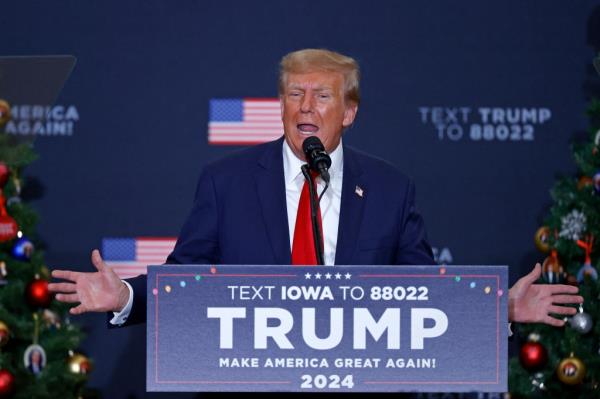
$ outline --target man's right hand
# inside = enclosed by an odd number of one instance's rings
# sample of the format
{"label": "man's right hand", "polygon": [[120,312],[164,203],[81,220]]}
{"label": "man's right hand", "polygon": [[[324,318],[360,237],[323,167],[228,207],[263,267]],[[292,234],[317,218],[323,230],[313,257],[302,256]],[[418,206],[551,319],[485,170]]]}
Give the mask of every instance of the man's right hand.
{"label": "man's right hand", "polygon": [[126,306],[129,298],[129,290],[126,285],[122,282],[113,270],[106,265],[97,249],[92,251],[91,260],[97,271],[87,273],[62,270],[54,270],[51,275],[56,278],[67,280],[69,282],[53,283],[48,285],[49,290],[56,293],[56,299],[62,302],[69,303],[78,303],[80,304],[70,309],[70,313],[76,315],[88,312],[106,312],[108,311],[119,312]]}

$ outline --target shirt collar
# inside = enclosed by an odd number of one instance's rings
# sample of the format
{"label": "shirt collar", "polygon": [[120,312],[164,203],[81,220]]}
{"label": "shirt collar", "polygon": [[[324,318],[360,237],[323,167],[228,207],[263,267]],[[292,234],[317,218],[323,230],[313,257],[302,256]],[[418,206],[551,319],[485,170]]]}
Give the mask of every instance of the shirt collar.
{"label": "shirt collar", "polygon": [[[293,182],[301,173],[301,166],[307,162],[298,158],[289,146],[285,138],[283,141],[283,152],[284,174],[286,184]],[[340,142],[334,151],[332,151],[329,155],[332,161],[332,164],[328,171],[332,177],[339,173],[343,170],[343,152],[342,141],[340,138]]]}

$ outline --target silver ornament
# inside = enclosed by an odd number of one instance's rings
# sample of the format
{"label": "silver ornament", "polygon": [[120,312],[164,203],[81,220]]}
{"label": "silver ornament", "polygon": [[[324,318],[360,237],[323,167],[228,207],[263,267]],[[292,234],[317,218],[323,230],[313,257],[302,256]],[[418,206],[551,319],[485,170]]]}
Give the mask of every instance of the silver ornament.
{"label": "silver ornament", "polygon": [[591,331],[593,324],[592,319],[590,315],[580,310],[580,312],[573,316],[569,321],[570,324],[573,329],[581,334],[585,334]]}
{"label": "silver ornament", "polygon": [[13,206],[11,205],[21,203],[21,198],[17,196],[14,196],[7,199],[6,203],[7,206]]}
{"label": "silver ornament", "polygon": [[529,334],[527,340],[530,341],[535,342],[539,342],[541,338],[540,334],[536,332],[533,332]]}
{"label": "silver ornament", "polygon": [[534,378],[540,380],[542,380],[544,377],[544,373],[540,372],[538,372],[534,374]]}
{"label": "silver ornament", "polygon": [[541,391],[545,391],[546,389],[544,381],[539,381],[535,376],[531,381],[532,386],[533,384],[532,392]]}

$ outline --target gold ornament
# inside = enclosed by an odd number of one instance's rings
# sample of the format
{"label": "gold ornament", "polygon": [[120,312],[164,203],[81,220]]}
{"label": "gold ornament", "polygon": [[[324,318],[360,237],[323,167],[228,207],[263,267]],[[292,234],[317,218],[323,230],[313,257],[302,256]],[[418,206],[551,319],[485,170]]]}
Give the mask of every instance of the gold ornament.
{"label": "gold ornament", "polygon": [[0,99],[0,127],[2,127],[10,120],[11,116],[10,107],[9,103],[2,99]]}
{"label": "gold ornament", "polygon": [[10,337],[10,331],[8,327],[4,322],[0,321],[0,347],[1,347],[5,346],[8,342]]}
{"label": "gold ornament", "polygon": [[88,374],[92,369],[89,359],[85,356],[79,353],[74,353],[71,351],[69,351],[70,356],[68,360],[68,367],[70,372],[74,374]]}
{"label": "gold ornament", "polygon": [[49,280],[51,279],[50,273],[48,268],[46,268],[48,267],[44,265],[40,267],[39,271],[39,275],[40,275],[42,279]]}
{"label": "gold ornament", "polygon": [[568,385],[577,385],[581,383],[585,377],[586,373],[586,367],[582,361],[571,353],[569,357],[562,360],[559,364],[556,371],[558,377],[560,381]]}
{"label": "gold ornament", "polygon": [[538,249],[539,250],[544,253],[546,253],[550,251],[550,247],[548,243],[548,239],[550,235],[550,231],[549,227],[545,226],[542,226],[536,231],[535,236],[535,244]]}
{"label": "gold ornament", "polygon": [[587,176],[581,176],[577,184],[577,189],[580,191],[584,189],[585,188],[593,186],[594,182],[592,178]]}
{"label": "gold ornament", "polygon": [[19,196],[21,192],[21,181],[18,176],[18,170],[13,170],[12,173],[13,179],[13,183],[16,195]]}

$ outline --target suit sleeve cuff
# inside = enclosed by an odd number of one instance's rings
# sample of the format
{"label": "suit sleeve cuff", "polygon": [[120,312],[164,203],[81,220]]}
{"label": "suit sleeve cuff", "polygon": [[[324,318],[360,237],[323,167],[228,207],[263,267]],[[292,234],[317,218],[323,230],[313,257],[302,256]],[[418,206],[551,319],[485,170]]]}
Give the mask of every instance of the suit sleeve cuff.
{"label": "suit sleeve cuff", "polygon": [[122,280],[127,287],[129,291],[129,298],[127,303],[125,307],[119,312],[113,312],[113,317],[110,321],[109,320],[110,324],[119,326],[125,323],[131,312],[132,307],[133,303],[133,289],[130,284],[126,281]]}

